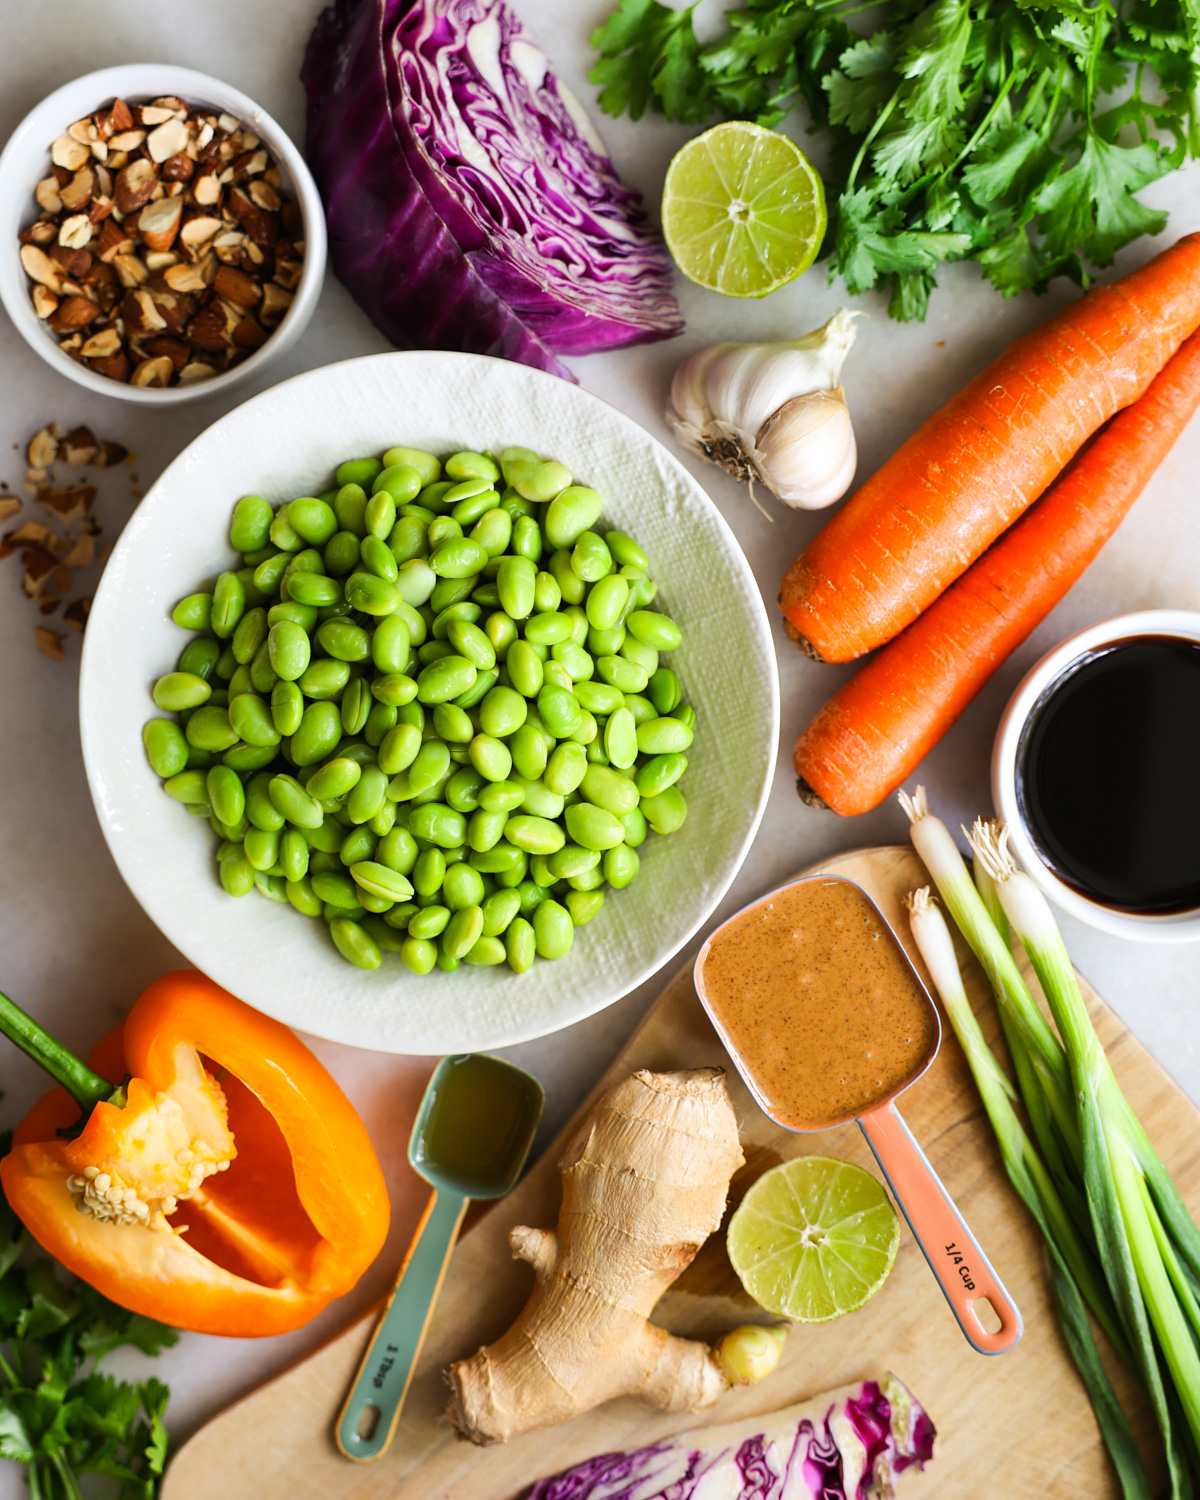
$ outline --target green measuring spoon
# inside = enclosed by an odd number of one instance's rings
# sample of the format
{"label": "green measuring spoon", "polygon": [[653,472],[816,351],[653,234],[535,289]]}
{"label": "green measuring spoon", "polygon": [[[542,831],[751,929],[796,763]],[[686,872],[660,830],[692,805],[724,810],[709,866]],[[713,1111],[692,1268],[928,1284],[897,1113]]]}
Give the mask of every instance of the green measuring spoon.
{"label": "green measuring spoon", "polygon": [[469,1201],[502,1198],[514,1188],[525,1163],[542,1110],[545,1095],[538,1081],[517,1066],[481,1053],[444,1058],[432,1076],[413,1127],[408,1154],[410,1164],[434,1190],[337,1421],[334,1439],[345,1457],[364,1463],[383,1456],[391,1442],[447,1267]]}

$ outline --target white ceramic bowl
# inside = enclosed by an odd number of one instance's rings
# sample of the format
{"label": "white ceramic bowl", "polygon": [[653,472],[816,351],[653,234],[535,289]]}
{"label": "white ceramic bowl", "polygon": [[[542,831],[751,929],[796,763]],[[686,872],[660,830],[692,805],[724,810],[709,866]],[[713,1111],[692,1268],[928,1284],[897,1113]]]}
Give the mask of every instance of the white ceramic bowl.
{"label": "white ceramic bowl", "polygon": [[1128,913],[1092,901],[1060,880],[1044,861],[1025,824],[1016,780],[1023,734],[1040,699],[1076,660],[1101,647],[1137,636],[1173,636],[1200,643],[1200,613],[1178,610],[1154,610],[1133,613],[1095,624],[1070,637],[1036,663],[1017,688],[1002,715],[994,743],[992,763],[992,783],[995,808],[1010,828],[1010,847],[1043,893],[1068,913],[1091,926],[1116,936],[1147,942],[1170,943],[1200,940],[1200,910],[1154,915]]}
{"label": "white ceramic bowl", "polygon": [[[60,373],[96,393],[149,406],[173,405],[225,392],[256,376],[294,345],[311,319],[324,277],[327,241],[321,197],[300,151],[271,116],[246,95],[215,78],[194,70],[161,63],[134,63],[100,70],[76,79],[53,92],[25,117],[0,153],[0,301],[29,346]],[[144,390],[100,375],[60,352],[55,335],[33,311],[30,282],[19,260],[18,233],[36,217],[34,186],[50,172],[50,146],[70,125],[116,97],[137,102],[173,95],[191,104],[214,106],[252,126],[273,156],[301,209],[307,250],[301,279],[288,312],[263,346],[235,368],[200,384]]]}
{"label": "white ceramic bowl", "polygon": [[[753,840],[772,779],[779,726],[778,686],[771,632],[756,582],[731,531],[695,481],[650,435],[601,400],[556,377],[507,362],[458,353],[418,352],[374,355],[302,374],[250,400],[210,427],[167,469],[135,512],[104,573],[85,635],[81,685],[81,743],[97,814],[123,877],[151,918],[194,964],[247,1002],[298,1028],[337,1041],[380,1051],[434,1053],[493,1048],[551,1032],[599,1010],[648,978],[692,936],[721,899]],[[558,457],[606,496],[604,523],[634,534],[649,554],[663,604],[685,629],[685,644],[671,657],[700,720],[684,788],[691,812],[678,834],[646,841],[637,883],[609,896],[599,916],[577,931],[571,954],[517,977],[505,966],[413,977],[394,954],[374,973],[351,968],[334,950],[322,925],[254,894],[238,901],[225,896],[215,877],[213,831],[166,796],[142,753],[141,726],[157,712],[149,694],[154,679],[172,668],[187,637],[170,620],[171,607],[234,561],[225,536],[233,502],[244,493],[260,493],[275,502],[326,489],[337,463],[400,443],[440,452],[521,444]]]}

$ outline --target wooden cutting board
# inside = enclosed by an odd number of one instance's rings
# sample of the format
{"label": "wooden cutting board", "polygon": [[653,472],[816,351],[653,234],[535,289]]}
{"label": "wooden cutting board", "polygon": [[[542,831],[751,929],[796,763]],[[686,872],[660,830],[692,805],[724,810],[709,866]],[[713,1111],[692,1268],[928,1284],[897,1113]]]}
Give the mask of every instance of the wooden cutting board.
{"label": "wooden cutting board", "polygon": [[[889,1367],[910,1386],[939,1428],[934,1460],[923,1473],[903,1476],[901,1500],[1080,1500],[1118,1496],[1087,1401],[1069,1359],[1051,1307],[1040,1236],[1009,1186],[961,1052],[947,1024],[940,1057],[900,1101],[903,1112],[1024,1314],[1025,1336],[1013,1352],[992,1359],[976,1354],[963,1338],[906,1226],[895,1267],[883,1290],[859,1312],[826,1325],[793,1327],[778,1371],[757,1387],[730,1392],[711,1413],[666,1416],[625,1398],[558,1427],[484,1450],[458,1439],[446,1418],[445,1366],[503,1332],[528,1296],[533,1272],[510,1258],[506,1237],[512,1225],[552,1226],[558,1213],[560,1137],[510,1197],[497,1205],[466,1235],[455,1252],[393,1447],[375,1464],[353,1464],[338,1455],[330,1430],[371,1328],[369,1317],[217,1417],[181,1448],[167,1472],[161,1500],[511,1500],[531,1482],[599,1452],[635,1447],[698,1424],[764,1412]],[[818,1152],[876,1167],[856,1126],[803,1137],[782,1132],[762,1115],[733,1069],[695,997],[689,966],[674,977],[602,1081],[597,1092],[638,1068],[663,1070],[725,1064],[748,1162],[733,1181],[731,1205],[763,1170],[790,1156]],[[1088,1006],[1120,1081],[1194,1212],[1200,1205],[1199,1113],[1086,983]],[[674,1332],[707,1338],[762,1314],[740,1289],[717,1233],[659,1304],[654,1319]],[[845,854],[818,868],[858,881],[874,897],[920,967],[901,904],[903,895],[929,880],[911,849],[887,848]],[[1117,1387],[1145,1442],[1154,1478],[1162,1473],[1151,1422],[1120,1371]],[[971,960],[966,981],[989,1040],[996,1044],[999,1027],[982,974]]]}

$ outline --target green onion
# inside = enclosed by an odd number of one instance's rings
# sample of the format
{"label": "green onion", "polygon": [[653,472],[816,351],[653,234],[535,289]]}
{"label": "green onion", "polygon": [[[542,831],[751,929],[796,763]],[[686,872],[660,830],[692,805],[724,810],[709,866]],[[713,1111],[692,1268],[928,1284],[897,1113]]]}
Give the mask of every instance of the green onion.
{"label": "green onion", "polygon": [[1140,1373],[1168,1447],[1168,1458],[1173,1470],[1181,1455],[1175,1454],[1167,1394],[1151,1333],[1152,1326],[1194,1446],[1200,1450],[1200,1357],[1191,1331],[1197,1320],[1195,1304],[1179,1273],[1173,1250],[1145,1182],[1140,1158],[1150,1145],[1139,1128],[1130,1130],[1131,1116],[1088,1015],[1068,953],[1048,903],[1030,877],[1018,869],[1007,848],[1007,832],[977,827],[971,837],[972,849],[994,879],[1006,915],[1030,959],[1065,1047],[1075,1090],[1088,1205],[1102,1266],[1136,1354]]}
{"label": "green onion", "polygon": [[[913,893],[906,899],[912,933],[968,1062],[992,1126],[1009,1180],[1042,1231],[1050,1258],[1056,1307],[1065,1337],[1096,1414],[1099,1431],[1117,1471],[1126,1500],[1149,1500],[1152,1492],[1132,1431],[1100,1359],[1085,1311],[1085,1301],[1125,1365],[1133,1364],[1110,1294],[1090,1248],[1078,1232],[1043,1163],[1012,1106],[1015,1091],[985,1039],[964,987],[949,928],[926,888]],[[985,902],[988,898],[979,877],[980,863],[976,863],[976,883]]]}
{"label": "green onion", "polygon": [[[1033,1131],[1033,1141],[1025,1134],[949,958],[948,931],[938,935],[934,918],[913,911],[914,932],[932,972],[974,1074],[1012,1183],[1040,1225],[1048,1245],[1059,1316],[1127,1499],[1147,1496],[1145,1473],[1096,1351],[1084,1310],[1086,1304],[1147,1395],[1164,1441],[1173,1500],[1190,1500],[1200,1464],[1200,1233],[1140,1123],[1124,1099],[1090,1018],[1051,909],[1033,881],[1015,866],[1002,824],[977,821],[968,837],[975,855],[974,880],[945,826],[930,814],[923,790],[900,798],[912,822],[911,836],[959,930],[988,975],[1016,1070],[1019,1093]],[[1052,1029],[1033,1000],[1012,952],[1010,924],[1029,959],[1054,1019]]]}

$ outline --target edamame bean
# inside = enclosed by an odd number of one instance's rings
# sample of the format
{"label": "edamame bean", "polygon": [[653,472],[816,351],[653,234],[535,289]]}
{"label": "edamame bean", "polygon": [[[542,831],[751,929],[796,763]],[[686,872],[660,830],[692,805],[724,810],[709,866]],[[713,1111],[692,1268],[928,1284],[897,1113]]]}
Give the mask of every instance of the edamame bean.
{"label": "edamame bean", "polygon": [[624,694],[640,694],[648,684],[648,674],[645,669],[621,656],[601,656],[596,663],[597,673],[603,681],[617,688]]}
{"label": "edamame bean", "polygon": [[367,544],[372,539],[377,540],[382,546],[390,536],[397,517],[396,503],[392,496],[384,490],[371,496],[367,503],[364,513],[364,520],[369,537],[363,539],[363,554],[365,557]]}
{"label": "edamame bean", "polygon": [[349,911],[361,905],[359,897],[359,889],[351,877],[341,870],[322,870],[314,872],[311,876],[314,892],[325,902]]}
{"label": "edamame bean", "polygon": [[343,732],[350,737],[360,734],[364,728],[373,703],[372,688],[361,678],[351,678],[343,692],[340,705],[340,717]]}
{"label": "edamame bean", "polygon": [[344,917],[338,917],[329,922],[330,934],[340,954],[353,965],[364,970],[376,970],[383,960],[380,947],[360,923]]}
{"label": "edamame bean", "polygon": [[348,577],[343,586],[345,600],[354,610],[374,616],[385,616],[395,612],[401,599],[397,587],[386,579],[369,572],[358,571]]}
{"label": "edamame bean", "polygon": [[563,601],[563,592],[555,576],[551,572],[539,571],[536,575],[535,582],[534,609],[540,613],[555,613]]}
{"label": "edamame bean", "polygon": [[618,531],[605,532],[605,540],[614,559],[619,566],[632,566],[645,572],[648,568],[648,560],[645,553],[638,543],[626,534]]}
{"label": "edamame bean", "polygon": [[506,659],[506,666],[512,688],[526,698],[535,698],[541,690],[544,680],[544,670],[543,663],[527,640],[515,640],[510,647]]}
{"label": "edamame bean", "polygon": [[[306,791],[295,778],[285,774],[279,774],[270,779],[267,789],[271,802],[283,818],[301,828],[318,828],[324,820],[324,813],[317,800]],[[255,821],[251,812],[251,822]]]}
{"label": "edamame bean", "polygon": [[463,959],[482,937],[483,915],[480,905],[469,905],[455,911],[441,937],[441,946],[444,953],[451,958]]}
{"label": "edamame bean", "polygon": [[464,534],[462,526],[458,520],[452,516],[439,516],[429,523],[427,533],[430,549],[436,548],[443,541],[454,538],[461,538]]}
{"label": "edamame bean", "polygon": [[622,617],[628,603],[629,589],[627,581],[618,574],[609,574],[600,578],[587,596],[586,611],[589,625],[597,630],[606,631],[615,629]]}
{"label": "edamame bean", "polygon": [[495,666],[496,657],[495,650],[485,633],[476,625],[465,620],[460,619],[449,622],[448,639],[459,656],[467,659],[479,670],[488,670]]}
{"label": "edamame bean", "polygon": [[276,676],[284,680],[294,681],[300,678],[308,667],[311,659],[311,648],[309,637],[301,627],[292,620],[282,619],[271,626],[267,641],[270,665]]}
{"label": "edamame bean", "polygon": [[484,625],[484,631],[492,645],[498,660],[504,660],[511,646],[519,638],[516,624],[504,611],[498,610],[489,615]]}
{"label": "edamame bean", "polygon": [[541,529],[536,520],[530,516],[518,515],[513,522],[510,549],[511,553],[526,559],[535,564],[540,560],[543,552],[543,543]]}
{"label": "edamame bean", "polygon": [[[314,606],[301,604],[289,598],[271,607],[266,616],[269,628],[282,621],[286,621],[297,624],[307,635],[316,628],[318,612]],[[295,575],[299,576],[314,576],[312,575]]]}
{"label": "edamame bean", "polygon": [[482,904],[486,894],[484,879],[480,872],[465,862],[451,864],[447,869],[442,890],[442,901],[452,912]]}
{"label": "edamame bean", "polygon": [[252,495],[243,497],[234,504],[229,532],[229,541],[234,550],[243,553],[256,551],[267,545],[270,527],[274,519],[274,510],[264,498]]}
{"label": "edamame bean", "polygon": [[348,663],[332,658],[324,658],[311,662],[297,682],[297,686],[305,697],[316,700],[326,700],[336,698],[344,689],[350,679],[351,669]]}
{"label": "edamame bean", "polygon": [[370,653],[372,661],[381,673],[402,673],[406,670],[411,653],[409,629],[406,621],[400,614],[392,614],[379,620],[372,634],[370,642]]}
{"label": "edamame bean", "polygon": [[177,671],[159,678],[153,688],[152,697],[157,707],[169,712],[179,712],[189,709],[194,709],[208,702],[213,692],[205,678],[188,672]]}
{"label": "edamame bean", "polygon": [[548,960],[556,960],[565,956],[573,944],[574,927],[568,910],[553,899],[548,899],[537,906],[533,914],[532,924],[538,955]]}
{"label": "edamame bean", "polygon": [[697,721],[696,710],[690,705],[681,705],[672,716],[694,733]]}
{"label": "edamame bean", "polygon": [[494,686],[479,705],[479,721],[485,734],[498,739],[503,739],[515,733],[526,720],[528,709],[526,699],[511,686]]}
{"label": "edamame bean", "polygon": [[187,805],[208,805],[205,771],[199,769],[188,768],[167,779],[163,785],[164,791],[175,800]]}
{"label": "edamame bean", "polygon": [[602,537],[591,531],[584,531],[575,542],[571,557],[572,571],[586,582],[595,583],[613,572],[613,561],[608,548]]}
{"label": "edamame bean", "polygon": [[588,649],[594,657],[619,654],[622,649],[627,636],[624,626],[618,626],[613,629],[602,631],[589,627],[587,642]]}
{"label": "edamame bean", "polygon": [[255,607],[245,613],[235,628],[232,638],[231,647],[236,661],[241,665],[250,664],[268,636],[268,620],[267,613],[262,607]]}
{"label": "edamame bean", "polygon": [[548,612],[534,615],[528,620],[525,629],[525,639],[532,644],[550,646],[569,640],[572,633],[572,624],[570,618],[562,612]]}
{"label": "edamame bean", "polygon": [[339,488],[346,485],[366,486],[371,483],[385,465],[375,458],[364,458],[355,460],[348,460],[339,465],[335,473],[336,484]]}
{"label": "edamame bean", "polygon": [[545,856],[555,852],[564,846],[566,839],[563,829],[556,823],[546,818],[521,813],[510,816],[505,827],[505,837],[510,843],[527,853]]}
{"label": "edamame bean", "polygon": [[536,697],[538,712],[548,731],[557,739],[569,737],[582,723],[582,707],[572,692],[563,687],[547,682]]}
{"label": "edamame bean", "polygon": [[434,739],[423,744],[408,769],[409,784],[411,795],[416,796],[443,780],[449,772],[450,758],[448,747],[440,740]]}
{"label": "edamame bean", "polygon": [[640,865],[640,859],[636,851],[623,842],[607,850],[603,857],[603,877],[613,889],[621,889],[629,885],[637,876]]}
{"label": "edamame bean", "polygon": [[571,485],[572,477],[571,471],[562,463],[554,460],[548,460],[537,464],[532,469],[521,473],[512,482],[517,491],[526,499],[539,503],[552,501]]}
{"label": "edamame bean", "polygon": [[598,851],[586,849],[574,844],[566,844],[562,849],[548,857],[547,863],[550,873],[557,878],[564,879],[575,877],[596,868],[600,864],[601,856]]}
{"label": "edamame bean", "polygon": [[551,792],[565,798],[576,790],[582,782],[587,769],[586,751],[583,746],[568,741],[557,746],[549,758],[544,775],[544,783]]}
{"label": "edamame bean", "polygon": [[655,796],[643,797],[639,805],[639,809],[654,832],[665,835],[677,832],[686,819],[688,810],[686,800],[677,785],[673,785]]}
{"label": "edamame bean", "polygon": [[512,767],[512,753],[504,742],[484,732],[473,737],[468,748],[471,763],[478,772],[489,781],[499,782],[506,780]]}
{"label": "edamame bean", "polygon": [[214,587],[211,610],[211,629],[220,640],[230,637],[246,609],[246,591],[244,583],[236,573],[227,571],[220,574]]}
{"label": "edamame bean", "polygon": [[481,806],[480,796],[481,790],[489,784],[473,766],[468,765],[453,775],[447,785],[445,795],[447,804],[460,813],[471,814]]}
{"label": "edamame bean", "polygon": [[370,656],[371,638],[363,628],[346,619],[332,619],[321,624],[317,631],[317,641],[325,652],[330,656],[346,662],[365,661]]}
{"label": "edamame bean", "polygon": [[450,921],[452,913],[448,907],[438,904],[434,904],[421,909],[413,915],[408,924],[408,929],[410,936],[418,939],[429,940],[440,936]]}
{"label": "edamame bean", "polygon": [[585,889],[576,888],[568,892],[565,897],[565,902],[568,912],[575,927],[584,925],[599,913],[604,904],[605,896],[601,889]]}
{"label": "edamame bean", "polygon": [[287,901],[302,915],[316,917],[322,916],[323,904],[313,891],[310,880],[303,876],[299,881],[285,881],[285,893]]}
{"label": "edamame bean", "polygon": [[508,742],[515,769],[526,779],[535,780],[541,776],[546,767],[551,742],[546,734],[540,729],[527,722],[511,736]]}
{"label": "edamame bean", "polygon": [[591,487],[571,485],[563,489],[550,501],[544,516],[543,525],[546,536],[551,545],[557,548],[571,547],[583,532],[587,531],[599,518],[603,505],[602,497]]}
{"label": "edamame bean", "polygon": [[422,703],[433,704],[453,700],[470,689],[475,683],[478,673],[476,665],[464,656],[452,654],[434,661],[423,669],[417,679],[417,697]]}
{"label": "edamame bean", "polygon": [[622,707],[611,714],[605,725],[603,741],[605,752],[611,764],[621,770],[633,767],[638,756],[637,725],[632,713],[627,707]]}
{"label": "edamame bean", "polygon": [[506,950],[504,944],[498,938],[482,935],[463,957],[462,962],[472,966],[483,966],[498,965],[506,960]]}
{"label": "edamame bean", "polygon": [[399,567],[408,561],[427,557],[430,549],[427,525],[418,518],[411,516],[399,517],[387,541],[387,545]]}
{"label": "edamame bean", "polygon": [[630,613],[625,622],[630,633],[645,645],[661,651],[669,651],[678,647],[682,639],[682,633],[676,622],[664,614],[643,609],[638,609]]}
{"label": "edamame bean", "polygon": [[177,670],[200,678],[207,683],[212,677],[221,654],[221,646],[212,638],[201,638],[189,642],[180,655],[177,665]]}
{"label": "edamame bean", "polygon": [[254,887],[255,870],[244,855],[230,855],[219,861],[218,868],[220,883],[227,894],[236,897],[247,896]]}
{"label": "edamame bean", "polygon": [[434,455],[425,451],[402,446],[389,448],[383,457],[383,468],[401,466],[407,467],[416,472],[423,488],[438,481],[442,472],[442,465]]}
{"label": "edamame bean", "polygon": [[635,779],[638,792],[644,797],[654,797],[676,783],[687,769],[687,757],[680,753],[656,755],[640,767]]}
{"label": "edamame bean", "polygon": [[279,856],[281,833],[277,830],[262,830],[250,827],[245,836],[243,842],[245,856],[256,871],[267,871],[275,865]]}
{"label": "edamame bean", "polygon": [[441,889],[447,869],[445,856],[441,848],[435,847],[421,852],[412,871],[412,882],[418,896],[431,898]]}
{"label": "edamame bean", "polygon": [[638,805],[639,791],[637,786],[607,766],[590,763],[580,789],[587,802],[611,814],[617,821]]}
{"label": "edamame bean", "polygon": [[206,776],[207,799],[213,810],[213,815],[224,825],[231,827],[243,822],[245,810],[245,794],[241,780],[234,771],[223,765],[217,765],[208,770]]}
{"label": "edamame bean", "polygon": [[279,849],[279,862],[284,874],[285,880],[291,883],[297,883],[303,880],[307,874],[310,860],[310,851],[308,843],[303,833],[296,829],[288,829],[281,835]]}
{"label": "edamame bean", "polygon": [[[424,558],[410,558],[409,562],[402,562],[396,582],[396,591],[412,610],[433,596],[438,584],[438,575]],[[413,644],[419,645],[419,640],[414,633]]]}
{"label": "edamame bean", "polygon": [[462,814],[442,803],[430,802],[414,808],[409,817],[409,830],[415,837],[424,839],[442,849],[451,849],[461,847],[466,839],[466,821]]}
{"label": "edamame bean", "polygon": [[690,747],[693,737],[693,731],[679,720],[668,716],[664,716],[639,725],[637,730],[638,746],[641,753],[651,756],[681,753]]}
{"label": "edamame bean", "polygon": [[356,785],[362,774],[362,767],[351,759],[340,757],[326,762],[304,783],[308,794],[320,801],[332,801],[342,798]]}
{"label": "edamame bean", "polygon": [[184,730],[187,741],[198,749],[220,754],[238,743],[239,736],[232,727],[227,708],[209,703],[196,709],[189,718]]}
{"label": "edamame bean", "polygon": [[526,557],[509,555],[501,558],[496,580],[500,605],[513,620],[526,619],[531,613],[535,604],[537,572],[533,562]]}
{"label": "edamame bean", "polygon": [[271,688],[270,711],[272,724],[280,736],[292,736],[299,727],[303,717],[304,705],[303,695],[296,683],[278,679]]}
{"label": "edamame bean", "polygon": [[474,724],[466,712],[453,703],[443,703],[435,707],[433,717],[433,727],[437,734],[451,746],[468,745],[476,732]]}
{"label": "edamame bean", "polygon": [[511,516],[497,506],[484,512],[470,532],[470,537],[483,548],[489,559],[500,558],[509,546],[513,529],[513,522]]}
{"label": "edamame bean", "polygon": [[536,936],[531,923],[522,916],[517,916],[509,925],[505,934],[505,945],[508,962],[514,972],[520,974],[528,971],[536,957]]}
{"label": "edamame bean", "polygon": [[399,722],[385,737],[379,748],[378,761],[380,769],[390,776],[396,776],[410,767],[421,749],[422,733],[415,725]]}
{"label": "edamame bean", "polygon": [[508,815],[508,811],[486,811],[482,807],[472,814],[468,823],[467,842],[471,849],[477,853],[484,853],[496,846],[502,839]]}
{"label": "edamame bean", "polygon": [[589,680],[575,683],[573,693],[581,707],[593,714],[608,715],[616,712],[624,706],[624,695],[620,689],[610,684]]}
{"label": "edamame bean", "polygon": [[376,848],[375,859],[400,874],[411,876],[417,863],[420,853],[415,839],[406,828],[396,826],[386,835],[381,838]]}
{"label": "edamame bean", "polygon": [[163,778],[171,778],[185,769],[188,757],[188,746],[183,732],[173,720],[156,718],[148,721],[143,728],[142,735],[148,761],[156,774]]}
{"label": "edamame bean", "polygon": [[266,701],[257,694],[249,692],[235,695],[230,700],[228,711],[231,727],[241,740],[252,746],[264,748],[279,745],[281,736],[273,721],[271,712]]}
{"label": "edamame bean", "polygon": [[[574,842],[584,847],[604,851],[614,847],[625,840],[625,830],[619,818],[609,811],[586,802],[581,802],[566,808],[564,817],[567,831]],[[589,766],[589,773],[597,768]]]}
{"label": "edamame bean", "polygon": [[172,618],[175,623],[185,629],[195,631],[204,631],[210,628],[213,597],[211,593],[201,592],[189,595],[179,601],[172,612]]}
{"label": "edamame bean", "polygon": [[401,958],[410,971],[417,975],[427,975],[433,968],[437,960],[438,952],[436,945],[432,941],[410,937],[404,941],[400,951]]}
{"label": "edamame bean", "polygon": [[268,598],[277,596],[283,576],[291,559],[288,551],[279,551],[263,561],[254,571],[253,580],[255,587]]}
{"label": "edamame bean", "polygon": [[297,535],[311,547],[323,547],[339,529],[338,519],[332,506],[320,499],[313,497],[302,497],[291,501],[287,509],[287,521]]}
{"label": "edamame bean", "polygon": [[556,819],[562,815],[564,804],[564,798],[547,787],[543,780],[530,780],[517,775],[514,779],[522,790],[522,811],[541,818]]}
{"label": "edamame bean", "polygon": [[370,692],[377,702],[397,708],[403,707],[411,703],[418,691],[417,681],[403,673],[391,672],[375,678],[370,682]]}
{"label": "edamame bean", "polygon": [[495,938],[504,933],[519,914],[520,910],[520,897],[514,889],[496,891],[482,902],[483,919],[483,938]]}
{"label": "edamame bean", "polygon": [[450,537],[434,546],[428,561],[428,566],[439,578],[459,580],[475,576],[481,572],[488,559],[487,554],[478,542],[466,537]]}
{"label": "edamame bean", "polygon": [[477,794],[479,808],[489,813],[509,813],[521,807],[524,799],[524,788],[522,784],[512,781],[484,782]]}
{"label": "edamame bean", "polygon": [[296,767],[305,767],[322,761],[334,750],[342,736],[342,724],[338,706],[331,702],[314,702],[306,706],[300,725],[290,739],[290,752]]}
{"label": "edamame bean", "polygon": [[[378,473],[372,482],[371,492],[373,497],[385,492],[397,506],[414,501],[422,488],[422,472],[403,462],[387,466]],[[429,472],[427,467],[423,466],[425,472]]]}
{"label": "edamame bean", "polygon": [[342,578],[354,571],[359,565],[361,557],[361,547],[359,538],[349,531],[338,531],[325,546],[323,556],[326,572],[336,578]]}
{"label": "edamame bean", "polygon": [[463,451],[451,455],[443,465],[445,473],[449,478],[459,481],[470,479],[484,479],[493,485],[501,476],[501,470],[491,458],[484,454],[472,451]]}
{"label": "edamame bean", "polygon": [[390,901],[405,901],[414,893],[412,884],[407,878],[383,864],[375,861],[360,861],[349,866],[349,873],[360,891]]}

